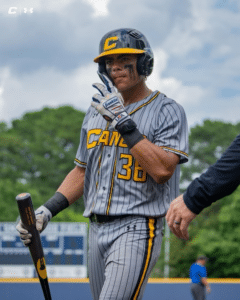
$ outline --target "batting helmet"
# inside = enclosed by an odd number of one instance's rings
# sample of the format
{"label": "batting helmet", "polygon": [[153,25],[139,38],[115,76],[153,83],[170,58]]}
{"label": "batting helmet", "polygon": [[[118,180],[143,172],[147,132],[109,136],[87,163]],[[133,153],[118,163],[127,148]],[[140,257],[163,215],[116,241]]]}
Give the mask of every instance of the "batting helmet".
{"label": "batting helmet", "polygon": [[141,75],[149,76],[152,72],[154,59],[152,50],[145,36],[140,32],[134,29],[128,28],[123,28],[111,31],[104,35],[100,42],[99,51],[99,55],[93,61],[99,64],[99,73],[107,73],[106,71],[104,59],[107,56],[113,54],[139,54],[137,62],[137,70],[140,76]]}

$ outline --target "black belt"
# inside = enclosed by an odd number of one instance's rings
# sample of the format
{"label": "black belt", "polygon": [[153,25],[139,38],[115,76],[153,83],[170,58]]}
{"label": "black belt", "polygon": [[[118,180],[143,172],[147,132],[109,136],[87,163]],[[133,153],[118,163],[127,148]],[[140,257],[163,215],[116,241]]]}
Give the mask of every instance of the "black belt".
{"label": "black belt", "polygon": [[131,215],[120,215],[116,216],[104,215],[92,214],[90,217],[91,222],[102,223],[110,222],[115,220],[117,219],[121,219],[129,216]]}

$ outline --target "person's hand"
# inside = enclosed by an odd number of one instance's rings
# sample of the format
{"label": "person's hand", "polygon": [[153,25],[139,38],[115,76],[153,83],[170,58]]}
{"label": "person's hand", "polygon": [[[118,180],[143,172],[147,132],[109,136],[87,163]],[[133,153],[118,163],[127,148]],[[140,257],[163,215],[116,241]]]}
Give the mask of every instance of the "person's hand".
{"label": "person's hand", "polygon": [[211,293],[211,289],[209,285],[206,287],[206,289],[208,294]]}
{"label": "person's hand", "polygon": [[110,122],[113,127],[117,129],[119,125],[123,124],[126,121],[131,119],[127,112],[125,110],[123,103],[123,99],[120,93],[117,92],[109,78],[105,74],[97,73],[100,77],[104,84],[94,83],[92,86],[98,90],[100,94],[94,94],[91,105],[103,116],[103,118]]}
{"label": "person's hand", "polygon": [[[41,233],[46,227],[52,216],[51,212],[44,206],[40,206],[35,212],[36,220],[36,229]],[[27,246],[31,243],[31,240],[32,236],[26,229],[23,224],[21,220],[17,223],[16,229],[19,233],[20,238],[24,245]]]}
{"label": "person's hand", "polygon": [[189,239],[188,228],[188,227],[190,223],[197,215],[188,209],[183,199],[183,195],[179,195],[175,200],[173,200],[167,213],[166,218],[168,225],[171,231],[179,238],[187,240]]}

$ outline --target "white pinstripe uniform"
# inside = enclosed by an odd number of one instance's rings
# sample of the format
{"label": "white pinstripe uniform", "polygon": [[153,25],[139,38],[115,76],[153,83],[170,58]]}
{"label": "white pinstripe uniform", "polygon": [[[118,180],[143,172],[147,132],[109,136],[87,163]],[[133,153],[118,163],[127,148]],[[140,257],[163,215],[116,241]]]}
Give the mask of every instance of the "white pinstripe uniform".
{"label": "white pinstripe uniform", "polygon": [[[80,144],[76,155],[75,164],[85,168],[84,199],[85,208],[84,216],[89,217],[93,214],[108,216],[117,216],[113,221],[102,223],[91,221],[90,226],[89,249],[89,273],[91,289],[94,299],[142,299],[148,277],[159,256],[162,239],[162,224],[171,200],[175,198],[178,191],[180,167],[177,167],[171,179],[163,184],[157,184],[140,166],[131,154],[123,139],[117,131],[113,130],[109,124],[94,108],[90,107],[87,112],[81,130]],[[156,91],[144,99],[126,106],[126,110],[136,124],[139,131],[151,142],[168,151],[178,154],[180,158],[180,164],[187,161],[188,141],[187,121],[183,108],[173,100],[168,98],[162,93]]]}

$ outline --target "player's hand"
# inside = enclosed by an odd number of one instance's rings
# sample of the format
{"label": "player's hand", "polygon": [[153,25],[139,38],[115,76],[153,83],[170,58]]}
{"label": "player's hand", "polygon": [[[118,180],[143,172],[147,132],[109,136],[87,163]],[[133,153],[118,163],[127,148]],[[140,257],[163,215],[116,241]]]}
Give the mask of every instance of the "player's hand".
{"label": "player's hand", "polygon": [[[179,238],[187,240],[189,239],[188,228],[188,227],[190,223],[197,215],[188,209],[188,208],[184,202],[183,197],[183,195],[180,195],[174,200],[172,202],[166,216],[166,219],[171,231]],[[175,222],[179,223],[180,224],[176,224]]]}
{"label": "player's hand", "polygon": [[125,110],[123,103],[123,99],[120,93],[117,92],[109,78],[105,74],[98,73],[99,77],[100,77],[104,84],[96,83],[95,82],[92,86],[98,90],[100,94],[96,94],[92,97],[92,101],[91,105],[108,121],[110,122],[113,127],[117,129],[119,125],[123,124],[127,120],[131,119],[127,112]]}
{"label": "player's hand", "polygon": [[[35,212],[36,220],[36,229],[41,233],[46,227],[52,216],[51,212],[44,206],[40,206]],[[16,228],[19,233],[20,238],[24,245],[27,246],[31,243],[31,240],[32,236],[26,229],[23,224],[21,220],[20,220],[17,225]]]}
{"label": "player's hand", "polygon": [[16,229],[19,233],[20,238],[24,245],[27,246],[28,246],[28,245],[31,241],[32,235],[25,229],[21,220],[17,223]]}

